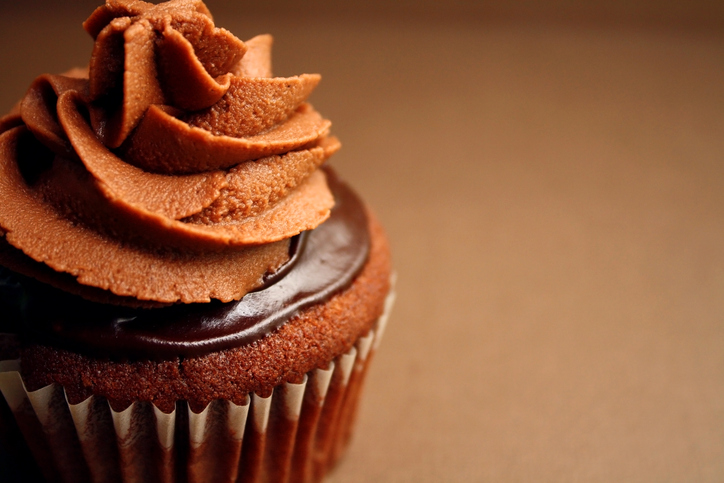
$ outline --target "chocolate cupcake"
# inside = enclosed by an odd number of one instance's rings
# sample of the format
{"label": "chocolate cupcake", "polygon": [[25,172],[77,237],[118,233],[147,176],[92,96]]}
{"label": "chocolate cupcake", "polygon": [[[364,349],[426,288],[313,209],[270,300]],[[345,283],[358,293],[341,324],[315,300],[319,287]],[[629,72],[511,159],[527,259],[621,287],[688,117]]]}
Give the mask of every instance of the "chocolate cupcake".
{"label": "chocolate cupcake", "polygon": [[20,434],[46,480],[76,482],[319,481],[342,453],[349,438],[365,371],[383,330],[391,299],[389,249],[382,229],[364,203],[325,163],[341,146],[329,133],[330,125],[306,100],[321,78],[317,74],[282,78],[271,76],[271,37],[265,34],[244,42],[216,26],[201,0],[176,0],[156,5],[134,0],[109,0],[88,18],[83,27],[96,40],[88,69],[38,77],[17,107],[0,121],[0,297],[5,318],[0,321],[0,389],[6,402],[0,416],[3,444],[11,447]]}

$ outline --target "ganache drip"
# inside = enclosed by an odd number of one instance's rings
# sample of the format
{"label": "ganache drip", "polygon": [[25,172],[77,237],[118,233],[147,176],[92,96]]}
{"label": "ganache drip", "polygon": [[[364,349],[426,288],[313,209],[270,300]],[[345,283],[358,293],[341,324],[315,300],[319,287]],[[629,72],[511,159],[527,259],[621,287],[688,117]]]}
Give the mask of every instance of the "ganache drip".
{"label": "ganache drip", "polygon": [[272,332],[303,309],[326,300],[347,287],[365,264],[370,246],[367,218],[363,204],[353,192],[330,171],[329,180],[336,202],[330,218],[315,230],[302,234],[293,253],[290,270],[279,277],[268,280],[265,287],[247,294],[240,301],[225,303],[192,304],[153,309],[134,309],[90,302],[50,287],[30,281],[7,281],[4,288],[22,294],[23,307],[13,306],[14,312],[21,312],[22,335],[38,343],[45,343],[96,356],[153,359],[166,359],[188,356],[197,356],[250,343]]}

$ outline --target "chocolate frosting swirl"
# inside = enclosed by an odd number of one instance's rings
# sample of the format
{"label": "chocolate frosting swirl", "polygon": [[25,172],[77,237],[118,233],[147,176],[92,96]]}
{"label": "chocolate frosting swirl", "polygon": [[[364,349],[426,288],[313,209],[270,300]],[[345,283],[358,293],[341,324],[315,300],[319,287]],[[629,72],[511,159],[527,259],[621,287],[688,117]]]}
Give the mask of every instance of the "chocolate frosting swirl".
{"label": "chocolate frosting swirl", "polygon": [[290,238],[325,222],[335,201],[320,166],[339,148],[339,142],[328,135],[330,124],[305,101],[321,78],[316,73],[277,79],[271,74],[271,37],[265,34],[243,42],[224,29],[215,27],[207,7],[199,0],[173,0],[157,5],[135,0],[109,0],[88,18],[83,26],[95,40],[89,67],[58,75],[44,75],[35,80],[18,106],[0,121],[0,265],[98,302],[147,307],[171,304],[237,300],[263,285],[266,277],[289,261]]}

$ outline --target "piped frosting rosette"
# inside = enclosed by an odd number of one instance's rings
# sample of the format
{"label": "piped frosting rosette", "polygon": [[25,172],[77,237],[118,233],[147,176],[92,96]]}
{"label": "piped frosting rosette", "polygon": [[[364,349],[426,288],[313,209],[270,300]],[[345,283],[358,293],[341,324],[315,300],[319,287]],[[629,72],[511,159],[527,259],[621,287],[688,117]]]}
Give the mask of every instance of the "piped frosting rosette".
{"label": "piped frosting rosette", "polygon": [[0,121],[0,265],[92,300],[134,306],[238,300],[289,261],[293,237],[324,222],[335,202],[320,167],[340,146],[336,139],[328,136],[330,125],[306,101],[321,76],[308,74],[285,78],[271,76],[271,37],[265,34],[243,42],[215,24],[201,0],[175,0],[157,5],[135,0],[110,0],[87,19],[83,27],[96,40],[88,69],[38,77],[17,107]]}

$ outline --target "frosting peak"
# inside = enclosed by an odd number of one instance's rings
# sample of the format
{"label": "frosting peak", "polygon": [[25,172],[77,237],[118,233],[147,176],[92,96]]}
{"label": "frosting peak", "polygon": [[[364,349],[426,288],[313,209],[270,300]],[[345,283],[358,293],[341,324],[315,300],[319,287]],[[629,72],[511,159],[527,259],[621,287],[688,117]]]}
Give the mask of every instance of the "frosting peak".
{"label": "frosting peak", "polygon": [[[231,75],[246,52],[246,45],[227,31],[215,27],[210,14],[200,1],[176,0],[158,5],[132,0],[110,2],[98,8],[84,24],[84,28],[95,40],[89,68],[89,97],[91,101],[105,102],[112,105],[114,112],[107,125],[95,127],[106,145],[113,148],[118,147],[138,123],[147,109],[154,104],[168,105],[191,111],[207,108],[220,100],[229,88]],[[113,105],[119,91],[121,106]]]}
{"label": "frosting peak", "polygon": [[207,8],[200,0],[174,0],[156,5],[136,0],[109,0],[87,19],[83,26],[95,40],[89,67],[57,75],[43,75],[34,81],[18,108],[0,120],[0,231],[0,264],[94,300],[130,305],[150,305],[235,300],[254,289],[289,259],[290,238],[325,221],[334,202],[321,166],[339,147],[339,142],[328,135],[330,124],[305,101],[321,79],[316,73],[278,79],[271,75],[271,37],[265,34],[244,42],[215,25]]}

